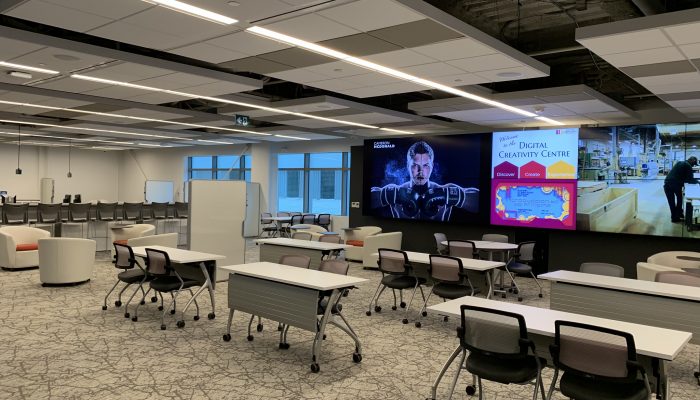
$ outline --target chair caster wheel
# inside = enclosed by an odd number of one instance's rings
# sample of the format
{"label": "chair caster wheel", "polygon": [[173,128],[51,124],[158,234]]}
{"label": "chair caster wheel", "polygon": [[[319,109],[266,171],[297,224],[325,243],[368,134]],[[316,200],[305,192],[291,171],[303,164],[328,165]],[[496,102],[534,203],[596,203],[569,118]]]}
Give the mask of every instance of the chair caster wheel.
{"label": "chair caster wheel", "polygon": [[400,302],[399,306],[402,308],[406,308],[406,303],[402,301],[403,302]]}
{"label": "chair caster wheel", "polygon": [[375,306],[375,309],[374,307],[375,312],[381,312],[382,309],[381,306]]}
{"label": "chair caster wheel", "polygon": [[476,389],[475,386],[471,385],[469,385],[466,387],[466,391],[467,395],[471,396],[475,394],[476,393]]}
{"label": "chair caster wheel", "polygon": [[152,303],[156,303],[158,299],[157,296],[153,296],[152,298],[151,296],[151,301]]}
{"label": "chair caster wheel", "polygon": [[422,325],[421,322],[417,321],[416,323],[415,321],[415,327],[420,328],[421,328]]}
{"label": "chair caster wheel", "polygon": [[514,294],[518,294],[519,293],[518,289],[514,289],[513,292]]}
{"label": "chair caster wheel", "polygon": [[103,310],[107,310],[107,306],[104,306],[103,304],[102,309]]}
{"label": "chair caster wheel", "polygon": [[427,315],[427,311],[423,311],[422,313],[421,311],[421,315],[424,317],[428,316]]}
{"label": "chair caster wheel", "polygon": [[252,341],[254,340],[254,336],[250,335],[248,335],[247,338],[248,341]]}
{"label": "chair caster wheel", "polygon": [[408,319],[404,318],[402,321],[403,324],[408,324]]}
{"label": "chair caster wheel", "polygon": [[170,309],[170,314],[173,315],[177,312],[176,311],[175,309],[171,310]]}
{"label": "chair caster wheel", "polygon": [[258,324],[256,327],[256,331],[258,332],[262,332],[264,328],[263,329],[263,324]]}
{"label": "chair caster wheel", "polygon": [[179,320],[181,321],[177,321],[176,326],[179,328],[184,328],[185,324],[185,321],[183,320]]}
{"label": "chair caster wheel", "polygon": [[540,293],[538,296],[540,297],[538,298],[543,298],[543,294]]}
{"label": "chair caster wheel", "polygon": [[194,321],[198,321],[200,318],[200,316],[199,315],[195,315],[193,318]]}
{"label": "chair caster wheel", "polygon": [[444,322],[448,322],[449,321],[449,317],[448,316],[444,316],[443,319]]}
{"label": "chair caster wheel", "polygon": [[279,349],[284,350],[286,350],[290,348],[290,347],[289,343],[279,343]]}
{"label": "chair caster wheel", "polygon": [[365,313],[367,316],[371,316],[372,312],[370,311],[366,311],[366,313]]}
{"label": "chair caster wheel", "polygon": [[229,342],[231,339],[231,335],[229,334],[225,334],[223,335],[223,339],[225,342]]}
{"label": "chair caster wheel", "polygon": [[122,304],[122,302],[118,300],[116,301],[114,302],[116,303],[114,303],[116,307],[120,307]]}
{"label": "chair caster wheel", "polygon": [[318,373],[320,370],[320,366],[316,363],[312,363],[314,364],[311,364],[310,368],[313,373]]}
{"label": "chair caster wheel", "polygon": [[510,293],[514,293],[514,291],[511,287],[510,289],[508,289],[509,294]]}
{"label": "chair caster wheel", "polygon": [[141,300],[140,303],[140,305],[145,305],[145,300]]}
{"label": "chair caster wheel", "polygon": [[215,313],[211,312],[213,313],[209,313],[207,316],[209,320],[215,319]]}
{"label": "chair caster wheel", "polygon": [[282,331],[284,329],[283,325],[279,324],[277,328],[278,331]]}
{"label": "chair caster wheel", "polygon": [[360,363],[362,360],[362,355],[359,353],[353,353],[352,357],[354,362],[356,363]]}
{"label": "chair caster wheel", "polygon": [[162,324],[160,328],[162,329],[160,330],[166,330],[166,328],[167,328],[165,324]]}
{"label": "chair caster wheel", "polygon": [[342,296],[344,297],[348,297],[349,293],[348,291],[345,291]]}
{"label": "chair caster wheel", "polygon": [[391,310],[395,310],[393,311],[397,310],[397,307],[395,306],[390,307],[393,309]]}
{"label": "chair caster wheel", "polygon": [[138,321],[138,317],[136,316],[135,316],[130,319],[134,322],[137,322]]}
{"label": "chair caster wheel", "polygon": [[158,310],[161,311],[163,311],[163,306],[158,306]]}
{"label": "chair caster wheel", "polygon": [[126,318],[130,318],[130,312],[129,314],[128,312],[124,314],[125,319]]}
{"label": "chair caster wheel", "polygon": [[327,335],[325,333],[323,336],[323,340],[326,340]]}
{"label": "chair caster wheel", "polygon": [[521,302],[523,301],[523,298],[522,297],[518,297],[518,301]]}
{"label": "chair caster wheel", "polygon": [[502,298],[506,298],[506,294],[504,292],[501,296]]}

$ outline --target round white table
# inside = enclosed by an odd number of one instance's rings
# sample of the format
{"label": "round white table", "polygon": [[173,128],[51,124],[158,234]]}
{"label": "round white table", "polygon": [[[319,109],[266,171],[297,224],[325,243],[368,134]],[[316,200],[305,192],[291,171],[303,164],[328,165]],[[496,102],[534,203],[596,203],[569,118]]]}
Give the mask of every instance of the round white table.
{"label": "round white table", "polygon": [[[518,244],[510,243],[487,241],[477,240],[470,240],[470,242],[474,243],[475,249],[476,250],[484,251],[488,252],[488,256],[490,261],[492,261],[493,253],[498,252],[506,252],[515,250],[518,248]],[[446,246],[448,245],[448,241],[442,241],[441,244]]]}

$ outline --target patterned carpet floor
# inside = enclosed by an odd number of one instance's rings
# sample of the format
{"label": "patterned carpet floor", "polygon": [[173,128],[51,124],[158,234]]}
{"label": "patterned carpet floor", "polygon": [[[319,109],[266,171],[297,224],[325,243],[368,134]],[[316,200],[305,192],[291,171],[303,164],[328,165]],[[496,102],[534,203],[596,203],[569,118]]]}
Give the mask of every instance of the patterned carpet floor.
{"label": "patterned carpet floor", "polygon": [[[362,341],[364,359],[359,365],[352,362],[353,342],[335,327],[328,327],[321,355],[321,373],[315,374],[309,370],[312,333],[291,328],[289,335],[290,350],[279,350],[276,322],[265,320],[264,332],[256,333],[253,341],[246,341],[248,315],[238,314],[234,317],[231,342],[223,342],[228,311],[226,285],[219,285],[216,292],[217,318],[208,321],[209,300],[202,300],[202,319],[194,322],[190,311],[183,329],[176,328],[174,316],[166,317],[167,331],[160,330],[160,317],[155,304],[140,307],[138,323],[123,317],[123,308],[114,308],[114,295],[106,312],[101,309],[103,297],[115,280],[116,275],[106,253],[99,255],[91,282],[78,286],[45,288],[40,285],[38,270],[0,273],[0,399],[393,399],[424,399],[430,395],[430,387],[441,366],[458,343],[455,333],[457,321],[444,322],[434,314],[425,318],[420,330],[412,324],[402,325],[402,311],[391,311],[391,296],[388,292],[381,300],[384,310],[369,317],[365,315],[367,305],[380,277],[378,272],[365,270],[354,264],[349,274],[370,279],[343,300],[343,311]],[[700,398],[700,389],[692,374],[697,367],[699,346],[689,345],[670,366],[672,399],[687,400]],[[485,381],[485,399],[531,399],[533,386],[502,385]],[[548,296],[538,299],[534,284],[522,278],[524,304],[548,308]],[[472,378],[462,373],[453,399],[469,399],[464,390]],[[445,398],[454,369],[449,371],[438,393],[438,398]],[[249,246],[247,260],[252,261],[258,258],[256,246]],[[553,371],[546,368],[544,382],[549,385]],[[409,316],[412,322],[418,315],[415,310]],[[513,295],[503,301],[517,301]]]}

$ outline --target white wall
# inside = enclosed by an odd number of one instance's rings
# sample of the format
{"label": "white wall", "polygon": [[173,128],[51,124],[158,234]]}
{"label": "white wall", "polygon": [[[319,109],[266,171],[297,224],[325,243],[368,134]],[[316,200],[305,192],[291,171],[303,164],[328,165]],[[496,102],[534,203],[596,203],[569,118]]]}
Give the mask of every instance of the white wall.
{"label": "white wall", "polygon": [[81,194],[84,202],[92,200],[102,200],[113,201],[118,198],[119,154],[115,152],[71,149],[71,169],[73,177],[69,179],[66,175],[68,171],[68,147],[54,147],[22,146],[21,152],[20,165],[22,169],[22,175],[16,175],[15,170],[17,166],[17,146],[0,144],[0,190],[4,190],[17,195],[18,199],[33,200],[40,200],[40,178],[54,178],[54,202],[60,202],[65,194]]}

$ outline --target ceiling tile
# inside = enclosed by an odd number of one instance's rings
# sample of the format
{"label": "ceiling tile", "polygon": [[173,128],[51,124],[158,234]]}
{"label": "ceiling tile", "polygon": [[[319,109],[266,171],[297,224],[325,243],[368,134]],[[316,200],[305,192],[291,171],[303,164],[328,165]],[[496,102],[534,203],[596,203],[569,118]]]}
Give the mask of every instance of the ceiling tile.
{"label": "ceiling tile", "polygon": [[285,71],[269,73],[268,75],[272,76],[276,78],[288,81],[300,83],[311,82],[323,80],[330,78],[322,75],[316,72],[311,71],[301,68],[303,69],[294,69]]}
{"label": "ceiling tile", "polygon": [[381,85],[399,82],[401,82],[401,80],[394,78],[390,76],[378,73],[368,73],[366,74],[356,75],[343,78],[345,80],[361,87],[365,87],[377,85]]}
{"label": "ceiling tile", "polygon": [[115,98],[120,99],[124,99],[138,95],[143,94],[145,91],[119,86],[109,86],[93,90],[80,92],[81,93],[94,96],[107,97]]}
{"label": "ceiling tile", "polygon": [[[216,24],[200,18],[196,18],[181,12],[177,12],[164,7],[153,7],[124,19],[116,24],[124,23],[152,31],[156,31],[163,34],[176,37],[180,39],[179,45],[191,43],[195,41],[202,40],[229,33],[233,27],[226,25]],[[145,41],[148,39],[144,38],[141,40]],[[133,43],[140,44],[138,41]]]}
{"label": "ceiling tile", "polygon": [[259,55],[258,58],[260,58],[279,63],[290,65],[299,68],[331,62],[335,60],[335,59],[302,49],[298,48],[290,48],[288,49],[280,50],[275,52],[267,53]]}
{"label": "ceiling tile", "polygon": [[687,58],[700,58],[700,43],[696,43],[694,44],[690,44],[679,46],[681,50]]}
{"label": "ceiling tile", "polygon": [[[325,77],[338,78],[360,75],[368,73],[369,70],[358,66],[341,61],[338,61],[329,63],[307,67],[305,70],[321,75]],[[325,79],[322,76],[319,80]]]}
{"label": "ceiling tile", "polygon": [[237,93],[249,90],[249,87],[241,85],[236,83],[230,82],[217,81],[211,83],[193,86],[185,88],[183,91],[190,92],[200,95],[213,96],[217,96],[227,94]]}
{"label": "ceiling tile", "polygon": [[691,63],[684,59],[681,61],[665,62],[653,64],[634,66],[618,68],[624,73],[633,78],[666,75],[681,74],[691,72],[695,72],[696,68]]}
{"label": "ceiling tile", "polygon": [[289,70],[295,67],[289,65],[276,62],[256,57],[245,58],[226,62],[220,64],[221,67],[229,68],[236,72],[251,72],[268,75],[276,72]]}
{"label": "ceiling tile", "polygon": [[404,81],[400,81],[395,83],[374,86],[356,89],[352,89],[344,92],[345,94],[361,98],[372,97],[392,94],[418,91],[427,89],[427,87]]}
{"label": "ceiling tile", "polygon": [[390,0],[360,0],[348,4],[335,7],[320,11],[317,13],[338,22],[350,26],[361,31],[367,31],[401,24],[421,20],[424,16]]}
{"label": "ceiling tile", "polygon": [[[85,68],[108,61],[109,59],[99,56],[51,47],[45,47],[39,50],[9,60],[14,63],[23,64],[33,66],[39,66],[44,63],[44,68],[52,69],[64,72],[68,72]],[[55,56],[69,58],[68,60],[58,58]]]}
{"label": "ceiling tile", "polygon": [[109,23],[111,19],[88,13],[77,9],[61,6],[40,0],[31,0],[23,3],[6,13],[7,15],[65,29],[68,29],[73,31],[84,32],[96,27]]}
{"label": "ceiling tile", "polygon": [[145,47],[162,50],[184,45],[182,38],[135,25],[120,21],[89,31],[89,34],[113,40]]}
{"label": "ceiling tile", "polygon": [[200,60],[212,63],[220,63],[226,61],[239,59],[247,57],[247,55],[242,53],[212,45],[204,42],[182,47],[169,51],[171,53],[198,60]]}
{"label": "ceiling tile", "polygon": [[398,68],[423,64],[431,63],[437,60],[407,49],[388,52],[362,57],[365,59],[387,67]]}
{"label": "ceiling tile", "polygon": [[695,72],[686,73],[646,77],[637,78],[636,80],[641,84],[654,93],[660,94],[689,92],[700,91],[700,73]]}
{"label": "ceiling tile", "polygon": [[463,71],[458,68],[442,62],[433,63],[401,68],[401,71],[418,77],[430,77],[452,75],[463,73]]}
{"label": "ceiling tile", "polygon": [[458,59],[446,62],[451,65],[459,68],[467,72],[478,72],[485,71],[508,68],[518,67],[522,65],[520,62],[503,54],[493,54],[489,55]]}
{"label": "ceiling tile", "polygon": [[171,74],[172,70],[127,62],[122,62],[120,63],[114,63],[101,68],[96,69],[85,75],[93,76],[106,79],[130,82]]}
{"label": "ceiling tile", "polygon": [[484,82],[484,78],[474,74],[466,73],[461,73],[459,74],[449,75],[431,78],[432,81],[454,87],[455,86],[472,85],[482,83]]}
{"label": "ceiling tile", "polygon": [[386,28],[371,31],[367,33],[373,36],[406,48],[421,46],[437,42],[455,39],[463,37],[461,34],[431,20],[427,19],[417,21]]}
{"label": "ceiling tile", "polygon": [[571,102],[561,103],[558,105],[579,114],[584,114],[617,111],[615,108],[601,101],[596,99],[597,100],[591,100]]}
{"label": "ceiling tile", "polygon": [[599,55],[603,55],[634,51],[644,50],[656,48],[668,47],[672,45],[671,41],[659,29],[646,30],[620,34],[603,36],[590,39],[582,39],[578,41]]}
{"label": "ceiling tile", "polygon": [[680,45],[685,44],[696,43],[700,42],[700,22],[696,22],[694,23],[684,24],[666,27],[662,28],[671,38],[675,43]]}
{"label": "ceiling tile", "polygon": [[38,50],[44,46],[26,42],[11,39],[3,37],[0,37],[0,49],[2,49],[2,54],[0,57],[1,61],[5,61],[21,56],[30,52]]}
{"label": "ceiling tile", "polygon": [[[499,69],[488,71],[482,71],[475,74],[482,77],[483,77],[486,82],[492,82],[516,80],[547,76],[546,74],[533,68],[522,66],[524,67]],[[505,76],[502,74],[513,74],[511,73],[522,74],[519,76]]]}
{"label": "ceiling tile", "polygon": [[256,55],[280,50],[291,47],[287,45],[253,34],[243,31],[208,40],[207,43],[220,47],[234,51],[250,55]]}
{"label": "ceiling tile", "polygon": [[362,87],[354,83],[341,79],[329,79],[325,80],[309,82],[308,85],[318,88],[331,91],[341,92],[345,90],[358,88]]}
{"label": "ceiling tile", "polygon": [[459,39],[451,40],[413,48],[412,50],[416,52],[433,58],[439,60],[445,61],[463,58],[463,55],[468,54],[473,57],[497,53],[498,51],[471,38],[461,38]]}
{"label": "ceiling tile", "polygon": [[36,85],[41,88],[78,93],[109,87],[110,85],[99,83],[75,79],[68,77],[62,77],[55,79]]}
{"label": "ceiling tile", "polygon": [[373,54],[383,53],[402,49],[396,45],[363,33],[364,34],[351,35],[325,41],[318,43],[321,45],[357,57],[361,57]]}
{"label": "ceiling tile", "polygon": [[684,55],[674,46],[661,48],[633,52],[629,52],[614,54],[609,54],[604,57],[606,61],[619,68],[640,65],[653,64],[662,61],[667,62],[685,60]]}
{"label": "ceiling tile", "polygon": [[265,28],[311,42],[316,42],[359,33],[359,31],[316,14],[306,14],[301,16],[270,24],[264,26]]}
{"label": "ceiling tile", "polygon": [[51,3],[55,5],[72,9],[104,17],[113,20],[120,19],[135,13],[146,9],[152,6],[145,2],[131,1],[97,0],[43,0],[47,3]]}

